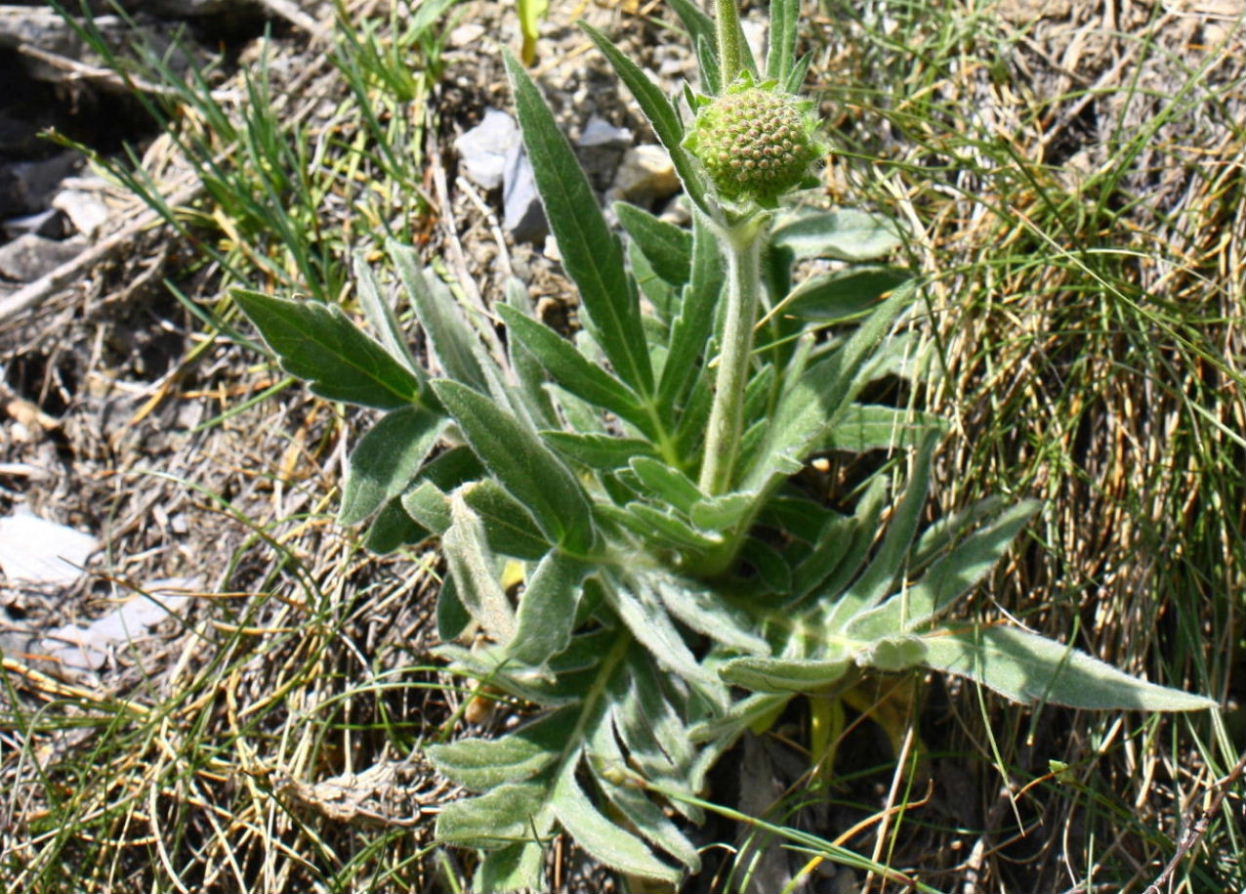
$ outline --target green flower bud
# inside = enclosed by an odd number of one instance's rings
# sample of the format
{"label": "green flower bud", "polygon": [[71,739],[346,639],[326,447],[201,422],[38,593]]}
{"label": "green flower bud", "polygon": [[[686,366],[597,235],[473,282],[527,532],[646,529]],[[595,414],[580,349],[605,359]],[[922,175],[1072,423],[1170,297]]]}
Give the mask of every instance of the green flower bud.
{"label": "green flower bud", "polygon": [[701,160],[722,198],[734,201],[751,199],[764,206],[772,206],[779,195],[799,185],[808,177],[811,165],[823,151],[814,134],[815,123],[806,113],[807,104],[789,94],[744,82],[735,86],[700,109],[686,145]]}

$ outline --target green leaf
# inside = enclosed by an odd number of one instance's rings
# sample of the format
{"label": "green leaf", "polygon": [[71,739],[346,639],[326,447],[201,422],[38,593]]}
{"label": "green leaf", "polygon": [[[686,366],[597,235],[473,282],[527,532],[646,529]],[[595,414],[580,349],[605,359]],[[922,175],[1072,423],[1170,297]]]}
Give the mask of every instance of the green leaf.
{"label": "green leaf", "polygon": [[405,545],[417,544],[433,536],[432,532],[412,519],[403,507],[400,499],[394,498],[387,502],[373,520],[365,538],[365,545],[368,550],[379,555],[386,555]]}
{"label": "green leaf", "polygon": [[755,625],[747,616],[730,608],[719,593],[703,588],[694,582],[663,574],[652,573],[645,576],[644,582],[673,616],[688,627],[729,647],[746,653],[764,654],[771,650],[767,641],[751,631]]}
{"label": "green leaf", "polygon": [[775,80],[782,84],[786,82],[791,72],[796,52],[797,25],[799,14],[799,0],[770,0],[770,22],[769,45],[767,60],[767,78]]}
{"label": "green leaf", "polygon": [[424,753],[443,774],[469,790],[479,792],[510,783],[519,783],[538,775],[558,759],[564,743],[573,730],[577,713],[574,709],[562,709],[546,715],[502,737],[493,739],[469,738],[450,743],[427,745]]}
{"label": "green leaf", "polygon": [[1214,700],[1143,681],[1073,648],[1026,631],[1005,626],[965,631],[938,631],[923,638],[928,649],[924,663],[931,668],[972,679],[1012,700],[1024,704],[1047,703],[1094,710],[1192,711],[1218,707]]}
{"label": "green leaf", "polygon": [[715,313],[725,280],[725,269],[717,239],[702,215],[694,213],[693,246],[689,285],[685,287],[679,313],[672,327],[670,343],[659,386],[659,405],[668,410],[680,402],[701,375],[701,364],[713,334]]}
{"label": "green leaf", "polygon": [[837,597],[865,563],[869,549],[876,537],[886,495],[886,480],[881,476],[875,476],[859,501],[853,517],[836,519],[828,523],[810,555],[793,572],[793,602],[802,600],[818,589],[828,597]]}
{"label": "green leaf", "polygon": [[620,377],[642,395],[653,393],[653,377],[641,323],[638,298],[629,285],[618,240],[610,232],[591,187],[570,146],[532,80],[508,51],[504,59],[513,86],[517,112],[525,143],[548,220],[559,247],[564,268],[579,289],[588,327]]}
{"label": "green leaf", "polygon": [[414,307],[421,326],[424,330],[432,353],[446,375],[463,383],[482,388],[486,386],[487,381],[478,356],[478,339],[458,313],[452,300],[448,300],[448,290],[441,296],[436,295],[420,266],[416,250],[392,240],[387,240],[386,247]]}
{"label": "green leaf", "polygon": [[667,222],[636,206],[625,202],[615,202],[614,208],[619,220],[633,241],[649,261],[654,271],[669,284],[677,288],[686,284],[690,280],[693,248],[693,235],[687,230]]}
{"label": "green leaf", "polygon": [[702,35],[696,38],[694,43],[701,79],[702,90],[707,94],[713,96],[721,95],[722,89],[722,82],[721,69],[714,40]]}
{"label": "green leaf", "polygon": [[770,315],[780,314],[828,324],[852,320],[870,312],[884,296],[912,278],[911,273],[895,268],[894,267],[855,267],[814,276],[789,293]]}
{"label": "green leaf", "polygon": [[431,383],[435,393],[459,425],[471,448],[494,476],[531,513],[549,539],[575,553],[586,552],[594,538],[588,502],[577,479],[534,433],[483,395],[454,381],[437,380]]}
{"label": "green leaf", "polygon": [[[484,852],[474,876],[471,891],[486,894],[503,891],[545,890],[544,873],[546,846],[541,840],[532,840]],[[540,830],[537,834],[544,835],[550,830]]]}
{"label": "green leaf", "polygon": [[522,344],[563,388],[584,400],[615,413],[646,431],[652,431],[651,422],[640,409],[639,400],[633,391],[601,367],[592,363],[571,343],[543,324],[506,305],[499,305],[495,309],[506,324],[512,337]]}
{"label": "green leaf", "polygon": [[386,502],[402,493],[419,470],[439,439],[447,421],[445,417],[412,405],[399,409],[386,415],[364,436],[349,457],[339,516],[340,523],[347,525],[357,524],[370,516]]}
{"label": "green leaf", "polygon": [[447,563],[454,578],[459,600],[486,632],[499,642],[510,643],[515,631],[515,617],[509,601],[498,579],[492,555],[488,549],[483,524],[458,493],[450,497],[451,524],[441,540]]}
{"label": "green leaf", "polygon": [[599,504],[595,509],[603,516],[624,526],[639,536],[655,550],[680,549],[697,553],[710,552],[722,545],[723,538],[715,532],[701,532],[676,515],[641,502],[630,502],[624,508],[610,504]]}
{"label": "green leaf", "polygon": [[913,299],[912,287],[901,287],[885,300],[856,330],[843,346],[826,358],[810,365],[781,399],[758,455],[759,459],[751,467],[741,489],[769,489],[795,464],[802,464],[813,446],[822,442],[838,414],[864,385],[855,381],[857,374],[900,314]]}
{"label": "green leaf", "polygon": [[631,459],[630,466],[640,484],[649,495],[685,514],[689,513],[694,505],[707,499],[705,495],[694,482],[680,471],[657,459],[650,457],[641,456]]}
{"label": "green leaf", "polygon": [[842,645],[833,650],[832,657],[809,659],[744,657],[728,661],[718,672],[724,681],[757,692],[772,693],[815,692],[839,681],[853,664],[853,658]]}
{"label": "green leaf", "polygon": [[813,60],[813,56],[810,52],[798,58],[789,73],[784,86],[785,91],[795,95],[801,93],[809,70]]}
{"label": "green leaf", "polygon": [[591,568],[582,562],[554,550],[541,560],[524,587],[517,614],[517,629],[508,651],[519,661],[532,666],[544,666],[550,658],[563,652],[570,644],[583,579]]}
{"label": "green leaf", "polygon": [[486,794],[443,805],[436,824],[436,835],[439,840],[448,844],[481,848],[496,848],[531,839],[534,825],[540,828],[539,817],[543,810],[547,785],[534,781],[501,785]]}
{"label": "green leaf", "polygon": [[929,433],[936,432],[944,436],[950,429],[950,422],[941,416],[916,410],[869,404],[853,404],[843,411],[829,431],[825,442],[820,449],[862,453],[878,449],[915,448]]}
{"label": "green leaf", "polygon": [[689,510],[689,515],[692,522],[701,528],[710,531],[724,531],[734,527],[752,512],[759,495],[753,492],[734,492],[716,497],[704,497],[692,505]]}
{"label": "green leaf", "polygon": [[896,224],[887,218],[852,209],[842,209],[834,211],[814,212],[797,212],[777,222],[772,233],[772,245],[791,249],[796,260],[818,257],[824,257],[856,262],[873,260],[888,254],[904,242]]}
{"label": "green leaf", "polygon": [[315,302],[286,300],[243,289],[233,289],[232,294],[236,302],[258,328],[267,343],[278,356],[284,369],[292,375],[309,380],[311,391],[327,399],[386,409],[421,404],[422,379],[351,322],[338,307]]}
{"label": "green leaf", "polygon": [[898,672],[912,668],[922,663],[927,653],[926,642],[919,637],[908,635],[884,636],[868,643],[853,656],[857,666],[873,668],[885,672]]}
{"label": "green leaf", "polygon": [[[506,347],[510,365],[520,385],[516,391],[523,399],[535,424],[540,428],[557,424],[557,416],[550,397],[544,386],[547,380],[544,368],[526,348],[515,340],[509,338]],[[515,277],[508,277],[505,287],[507,305],[530,317],[534,316],[533,310],[526,286]]]}
{"label": "green leaf", "polygon": [[[905,495],[896,508],[881,545],[866,571],[835,604],[829,623],[833,629],[837,629],[862,611],[873,607],[890,592],[894,583],[906,570],[906,558],[916,532],[928,493],[931,461],[940,436],[936,433],[927,437],[914,458],[912,475],[907,484]],[[898,633],[903,629],[899,626],[864,637],[870,640]]]}
{"label": "green leaf", "polygon": [[375,276],[361,253],[355,256],[353,266],[360,306],[370,326],[379,334],[381,343],[390,355],[418,374],[420,370],[419,365],[410,350],[396,315],[390,304],[382,295]]}
{"label": "green leaf", "polygon": [[654,879],[675,884],[683,877],[680,871],[659,861],[645,843],[600,813],[576,781],[576,761],[568,761],[558,779],[551,800],[551,807],[559,822],[584,850],[603,863],[630,875]]}
{"label": "green leaf", "polygon": [[453,578],[449,576],[443,580],[437,597],[436,612],[437,634],[439,639],[447,643],[457,639],[465,633],[473,622],[471,615],[458,597]]}
{"label": "green leaf", "polygon": [[541,431],[540,436],[563,455],[592,468],[603,470],[612,470],[628,466],[633,458],[639,456],[657,457],[656,451],[649,441],[601,434],[584,434],[556,431]]}
{"label": "green leaf", "polygon": [[867,638],[914,630],[928,622],[973,588],[1000,560],[1017,536],[1041,505],[1036,501],[1023,501],[1004,512],[995,520],[970,536],[950,553],[934,563],[916,584],[898,593],[877,609],[858,615],[845,629],[850,635]]}
{"label": "green leaf", "polygon": [[481,519],[490,549],[501,554],[528,560],[540,560],[550,549],[552,545],[541,533],[530,513],[494,481],[487,479],[472,484],[460,491],[464,500]]}

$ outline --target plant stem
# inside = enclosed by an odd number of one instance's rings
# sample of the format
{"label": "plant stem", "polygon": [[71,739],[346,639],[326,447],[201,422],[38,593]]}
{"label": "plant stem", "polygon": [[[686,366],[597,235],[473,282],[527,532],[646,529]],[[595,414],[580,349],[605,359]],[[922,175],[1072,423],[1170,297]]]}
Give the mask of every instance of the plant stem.
{"label": "plant stem", "polygon": [[727,260],[727,305],[722,335],[715,389],[699,483],[702,490],[712,496],[729,492],[733,486],[735,469],[743,433],[743,405],[749,373],[760,287],[760,226],[755,218],[735,225],[726,231],[723,243]]}
{"label": "plant stem", "polygon": [[741,55],[739,14],[736,4],[739,0],[715,0],[716,37],[721,76],[721,84],[724,89],[733,82],[742,69]]}

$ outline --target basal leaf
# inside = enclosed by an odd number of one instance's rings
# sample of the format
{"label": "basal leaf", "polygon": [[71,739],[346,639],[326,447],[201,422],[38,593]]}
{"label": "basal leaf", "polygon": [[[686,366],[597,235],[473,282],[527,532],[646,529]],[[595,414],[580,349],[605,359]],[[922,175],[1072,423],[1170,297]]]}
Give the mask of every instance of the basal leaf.
{"label": "basal leaf", "polygon": [[1007,627],[993,627],[962,631],[938,631],[922,638],[928,647],[924,664],[934,669],[972,679],[1021,704],[1049,703],[1091,710],[1189,711],[1216,708],[1218,703],[1210,699],[1161,686],[1131,676],[1091,656],[1028,631]]}
{"label": "basal leaf", "polygon": [[432,353],[446,375],[463,383],[483,388],[487,382],[478,354],[479,342],[475,334],[466,324],[454,303],[436,295],[421,268],[416,250],[390,239],[385,245],[401,281],[414,307],[421,326],[424,330]]}
{"label": "basal leaf", "polygon": [[344,525],[357,524],[370,516],[384,503],[402,493],[419,470],[439,439],[447,421],[445,417],[422,408],[412,406],[398,409],[386,415],[362,438],[348,459],[339,520]]}
{"label": "basal leaf", "polygon": [[544,823],[540,821],[545,803],[547,784],[537,781],[504,784],[482,795],[443,805],[436,824],[436,837],[445,843],[486,849],[497,848],[532,839],[534,826],[539,830]]}
{"label": "basal leaf", "polygon": [[588,502],[578,481],[566,467],[534,433],[484,395],[454,381],[436,380],[431,384],[435,393],[458,424],[472,449],[493,475],[534,517],[547,537],[576,554],[586,551],[594,538]]}
{"label": "basal leaf", "polygon": [[638,298],[629,285],[618,240],[610,232],[591,187],[570,146],[532,80],[513,56],[506,52],[505,63],[511,79],[521,128],[547,218],[558,244],[564,268],[579,288],[589,328],[621,379],[642,395],[652,394],[653,377],[641,323]]}
{"label": "basal leaf", "polygon": [[644,581],[673,617],[692,629],[729,647],[751,654],[765,654],[770,652],[769,644],[751,630],[757,625],[751,619],[728,606],[719,594],[692,581],[654,572],[645,576]]}
{"label": "basal leaf", "polygon": [[478,517],[457,493],[450,498],[451,524],[442,539],[443,550],[456,584],[456,591],[461,602],[483,629],[495,639],[504,643],[510,642],[515,633],[515,617],[509,601],[498,579],[492,555],[488,548],[483,525]]}
{"label": "basal leaf", "polygon": [[910,273],[894,268],[876,267],[853,267],[843,270],[814,276],[789,293],[772,313],[830,324],[852,320],[870,312],[884,296],[913,277]]}
{"label": "basal leaf", "polygon": [[278,356],[284,369],[292,375],[307,379],[312,391],[328,399],[389,410],[421,403],[422,378],[388,353],[379,343],[356,327],[338,307],[311,301],[286,300],[243,289],[235,289],[232,293],[237,303],[257,327],[268,344]]}
{"label": "basal leaf", "polygon": [[718,672],[724,681],[757,692],[774,693],[815,692],[839,681],[853,664],[853,656],[842,646],[833,651],[843,654],[816,659],[795,659],[748,657],[735,659],[726,663]]}
{"label": "basal leaf", "polygon": [[541,431],[540,436],[557,451],[567,457],[592,468],[608,471],[628,466],[632,459],[638,456],[656,457],[656,451],[649,441],[639,439],[618,437],[602,434],[585,434],[557,431]]}
{"label": "basal leaf", "polygon": [[505,784],[522,782],[536,776],[554,763],[561,753],[563,745],[573,729],[577,713],[574,709],[562,709],[546,715],[496,739],[470,738],[444,744],[433,744],[425,747],[425,754],[443,774],[469,790],[480,792]]}
{"label": "basal leaf", "polygon": [[433,536],[433,532],[416,522],[404,508],[399,497],[388,501],[376,515],[369,527],[365,539],[365,545],[368,550],[379,555],[386,555],[405,545],[417,544]]}
{"label": "basal leaf", "polygon": [[517,630],[508,650],[516,659],[531,666],[544,666],[549,659],[565,650],[570,642],[576,617],[576,606],[581,594],[581,584],[590,566],[555,550],[543,558],[527,581],[520,599],[517,615]]}
{"label": "basal leaf", "polygon": [[877,449],[911,448],[917,446],[928,433],[934,431],[945,434],[950,430],[950,423],[941,416],[912,409],[906,409],[870,404],[853,404],[845,409],[828,432],[826,441],[821,449],[862,453]]}
{"label": "basal leaf", "polygon": [[682,878],[682,872],[658,860],[644,842],[617,824],[610,821],[597,809],[576,780],[576,761],[568,761],[558,778],[551,801],[551,807],[560,824],[573,836],[578,844],[599,861],[625,873],[675,884]]}

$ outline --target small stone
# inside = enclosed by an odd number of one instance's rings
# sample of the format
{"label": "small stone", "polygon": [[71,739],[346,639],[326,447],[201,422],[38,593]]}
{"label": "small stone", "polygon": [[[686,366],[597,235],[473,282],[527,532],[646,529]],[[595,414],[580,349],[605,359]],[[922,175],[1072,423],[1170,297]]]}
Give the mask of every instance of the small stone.
{"label": "small stone", "polygon": [[74,172],[82,160],[80,154],[74,151],[68,151],[44,160],[0,164],[0,218],[31,214],[45,210],[49,200],[62,180]]}
{"label": "small stone", "polygon": [[10,583],[20,582],[37,585],[69,586],[80,578],[87,559],[98,547],[98,541],[92,536],[35,516],[27,511],[19,509],[13,515],[0,519],[0,568]]}
{"label": "small stone", "polygon": [[539,243],[549,231],[537,190],[533,168],[521,146],[515,146],[507,156],[503,179],[503,226],[516,242]]}
{"label": "small stone", "polygon": [[[85,188],[77,187],[61,190],[52,201],[52,207],[65,213],[75,230],[92,241],[101,231],[111,215],[111,210],[103,199],[99,188],[93,188],[94,183],[80,181]],[[105,181],[99,180],[100,186],[106,186]]]}
{"label": "small stone", "polygon": [[446,37],[446,46],[451,49],[459,49],[469,47],[478,43],[486,34],[486,28],[478,23],[468,22],[460,25],[452,29]]}
{"label": "small stone", "polygon": [[673,165],[664,149],[655,145],[641,145],[627,151],[616,173],[612,192],[617,197],[645,207],[651,206],[653,202],[669,197],[680,189],[680,182]]}
{"label": "small stone", "polygon": [[502,182],[508,154],[520,141],[520,131],[515,121],[508,113],[489,107],[480,123],[457,138],[454,143],[468,179],[488,190],[496,189]]}
{"label": "small stone", "polygon": [[59,239],[66,235],[66,222],[63,213],[54,209],[48,209],[37,213],[9,219],[0,224],[6,237],[13,239],[29,234],[54,239]]}
{"label": "small stone", "polygon": [[633,135],[627,128],[617,127],[600,117],[593,115],[577,142],[577,156],[593,187],[602,192],[611,184],[624,154],[633,141]]}
{"label": "small stone", "polygon": [[58,241],[31,234],[26,234],[0,247],[0,277],[13,281],[27,283],[37,279],[77,256],[85,246],[85,241],[80,239]]}

